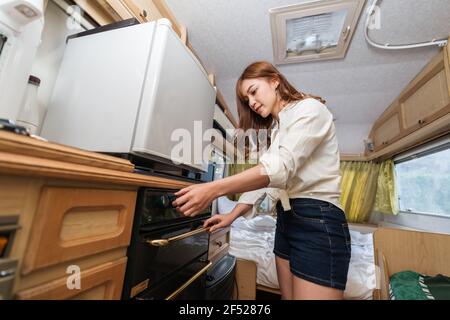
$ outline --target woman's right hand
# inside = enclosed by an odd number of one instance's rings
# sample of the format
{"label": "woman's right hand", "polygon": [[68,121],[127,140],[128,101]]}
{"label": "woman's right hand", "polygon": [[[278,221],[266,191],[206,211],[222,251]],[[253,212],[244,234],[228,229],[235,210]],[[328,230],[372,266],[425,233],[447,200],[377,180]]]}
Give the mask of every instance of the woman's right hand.
{"label": "woman's right hand", "polygon": [[232,224],[235,219],[235,215],[234,215],[230,213],[228,214],[217,214],[213,216],[205,221],[203,227],[206,227],[211,226],[209,230],[210,233],[213,232],[218,229],[227,227]]}

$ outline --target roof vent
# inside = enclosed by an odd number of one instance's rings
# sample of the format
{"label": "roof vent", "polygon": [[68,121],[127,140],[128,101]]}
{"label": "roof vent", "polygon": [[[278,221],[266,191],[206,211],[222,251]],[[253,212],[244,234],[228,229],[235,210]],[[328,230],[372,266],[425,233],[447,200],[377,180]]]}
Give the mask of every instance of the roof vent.
{"label": "roof vent", "polygon": [[296,63],[310,61],[334,59],[344,58],[358,21],[359,17],[364,6],[365,0],[321,0],[301,4],[269,9],[271,24],[275,64],[281,64]]}

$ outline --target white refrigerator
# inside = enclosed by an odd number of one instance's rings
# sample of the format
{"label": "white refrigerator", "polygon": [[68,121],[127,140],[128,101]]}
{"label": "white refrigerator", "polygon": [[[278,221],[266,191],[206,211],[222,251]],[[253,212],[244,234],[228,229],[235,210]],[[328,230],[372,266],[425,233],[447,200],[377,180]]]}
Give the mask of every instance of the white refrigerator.
{"label": "white refrigerator", "polygon": [[[207,73],[193,54],[182,42],[172,29],[169,20],[161,19],[154,22],[124,26],[119,25],[80,34],[68,40],[67,46],[50,104],[42,128],[41,135],[48,140],[92,151],[110,153],[129,153],[151,158],[153,156],[187,166],[196,170],[207,171],[207,158],[200,162],[194,156],[195,150],[205,149],[210,142],[202,136],[205,130],[212,128],[216,95],[216,90],[209,81]],[[181,145],[190,145],[190,150],[180,150]],[[181,152],[173,152],[174,148]]]}

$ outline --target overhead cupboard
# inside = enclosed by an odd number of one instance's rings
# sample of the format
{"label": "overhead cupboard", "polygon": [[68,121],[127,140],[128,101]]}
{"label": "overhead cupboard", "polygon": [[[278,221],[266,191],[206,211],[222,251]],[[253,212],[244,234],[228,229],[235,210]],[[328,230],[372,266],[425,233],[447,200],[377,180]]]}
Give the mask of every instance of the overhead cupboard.
{"label": "overhead cupboard", "polygon": [[[374,124],[370,136],[373,142],[375,153],[387,147],[413,133],[417,134],[428,131],[430,127],[434,127],[432,131],[446,131],[445,124],[450,122],[443,120],[450,112],[450,58],[448,45],[438,53],[406,87],[392,104],[385,111]],[[421,129],[427,127],[427,131]]]}
{"label": "overhead cupboard", "polygon": [[[156,20],[163,17],[162,11],[164,11],[167,7],[162,1],[142,0],[100,0],[96,1],[86,0],[74,0],[75,4],[80,7],[98,23],[103,26],[115,22],[132,18],[138,19],[141,23]],[[178,33],[181,30],[174,30]]]}

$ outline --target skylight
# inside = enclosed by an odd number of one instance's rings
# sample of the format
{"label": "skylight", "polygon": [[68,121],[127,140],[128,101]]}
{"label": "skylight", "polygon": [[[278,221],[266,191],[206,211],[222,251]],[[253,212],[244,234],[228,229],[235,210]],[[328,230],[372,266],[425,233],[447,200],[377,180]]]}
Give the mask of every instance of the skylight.
{"label": "skylight", "polygon": [[319,60],[344,58],[358,20],[365,2],[365,0],[322,0],[320,1],[308,2],[303,4],[271,9],[269,10],[271,21],[275,64],[283,64]]}

